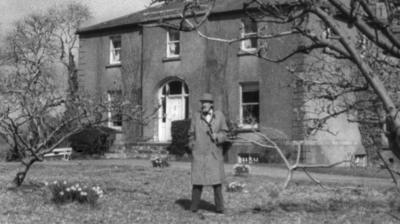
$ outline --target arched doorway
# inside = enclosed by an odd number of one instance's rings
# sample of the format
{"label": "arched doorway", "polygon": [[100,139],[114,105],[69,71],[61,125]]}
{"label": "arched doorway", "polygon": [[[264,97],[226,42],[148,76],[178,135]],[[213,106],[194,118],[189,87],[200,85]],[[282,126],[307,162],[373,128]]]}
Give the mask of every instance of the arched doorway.
{"label": "arched doorway", "polygon": [[189,91],[187,86],[185,82],[181,80],[173,80],[164,84],[159,90],[158,96],[159,100],[159,104],[161,107],[159,111],[159,126],[158,133],[159,141],[164,142],[171,140],[171,122],[177,120],[182,120],[188,118],[189,110],[189,105],[188,101]]}

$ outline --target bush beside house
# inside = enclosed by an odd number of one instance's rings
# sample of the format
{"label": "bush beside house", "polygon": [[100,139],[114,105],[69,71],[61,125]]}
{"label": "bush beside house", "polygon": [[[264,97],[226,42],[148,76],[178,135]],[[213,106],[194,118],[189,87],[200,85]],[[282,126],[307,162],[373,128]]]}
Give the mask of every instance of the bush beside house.
{"label": "bush beside house", "polygon": [[88,155],[92,155],[96,154],[98,155],[102,155],[106,152],[108,152],[114,141],[116,137],[116,133],[117,131],[111,128],[99,126],[100,127],[95,127],[87,128],[80,132],[74,135],[69,138],[70,145],[74,151],[83,154]]}
{"label": "bush beside house", "polygon": [[168,152],[173,155],[179,156],[183,156],[185,153],[189,154],[190,150],[188,146],[189,140],[189,132],[191,121],[187,119],[188,120],[177,120],[172,122],[171,125],[171,134],[172,140],[171,144],[167,147]]}

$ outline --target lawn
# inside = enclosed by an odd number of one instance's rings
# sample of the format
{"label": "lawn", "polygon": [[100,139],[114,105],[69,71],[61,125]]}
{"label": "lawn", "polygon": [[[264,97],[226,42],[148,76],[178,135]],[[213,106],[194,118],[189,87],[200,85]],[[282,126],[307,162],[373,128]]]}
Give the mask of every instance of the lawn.
{"label": "lawn", "polygon": [[[262,176],[234,177],[227,169],[227,182],[234,181],[239,181],[246,184],[245,192],[235,193],[224,192],[226,206],[228,211],[227,215],[217,215],[213,213],[212,189],[206,188],[203,197],[202,210],[198,215],[186,210],[190,204],[190,171],[172,166],[164,169],[152,168],[150,162],[146,165],[135,165],[135,161],[120,160],[96,161],[87,161],[82,161],[39,163],[34,165],[25,184],[18,189],[8,188],[7,184],[13,177],[18,164],[0,163],[0,223],[103,223],[107,224],[114,223],[118,224],[131,223],[276,223],[280,224],[289,223],[364,223],[400,223],[400,195],[391,187],[368,188],[359,186],[351,186],[344,184],[335,185],[333,190],[323,189],[308,181],[301,181],[295,182],[287,189],[281,192],[282,180],[269,178]],[[105,192],[105,196],[99,200],[98,206],[93,207],[85,204],[73,203],[58,205],[53,203],[44,182],[50,182],[55,180],[79,181],[100,186]]]}

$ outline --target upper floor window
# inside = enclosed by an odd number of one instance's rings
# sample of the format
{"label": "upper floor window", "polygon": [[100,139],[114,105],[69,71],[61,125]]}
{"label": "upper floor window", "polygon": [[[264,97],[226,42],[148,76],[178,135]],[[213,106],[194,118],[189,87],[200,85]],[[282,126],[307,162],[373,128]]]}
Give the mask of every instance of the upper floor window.
{"label": "upper floor window", "polygon": [[256,82],[252,82],[248,83],[242,83],[240,86],[240,126],[243,128],[256,128],[258,127],[259,119],[259,84]]}
{"label": "upper floor window", "polygon": [[241,50],[247,51],[251,51],[256,50],[258,45],[257,34],[258,30],[257,26],[257,22],[255,20],[248,18],[246,18],[242,20],[241,34],[241,38],[248,38],[241,41]]}
{"label": "upper floor window", "polygon": [[178,30],[169,29],[167,33],[167,58],[174,57],[179,57],[180,53],[180,31]]}
{"label": "upper floor window", "polygon": [[386,5],[384,2],[379,2],[375,3],[376,5],[376,15],[377,19],[381,20],[385,20],[389,17],[388,16]]}
{"label": "upper floor window", "polygon": [[120,90],[116,90],[112,91],[108,91],[107,95],[108,107],[108,115],[107,113],[108,121],[108,127],[119,129],[122,127],[123,118],[122,109],[122,91]]}
{"label": "upper floor window", "polygon": [[121,49],[121,38],[120,36],[110,37],[110,64],[118,64],[122,61],[120,61]]}

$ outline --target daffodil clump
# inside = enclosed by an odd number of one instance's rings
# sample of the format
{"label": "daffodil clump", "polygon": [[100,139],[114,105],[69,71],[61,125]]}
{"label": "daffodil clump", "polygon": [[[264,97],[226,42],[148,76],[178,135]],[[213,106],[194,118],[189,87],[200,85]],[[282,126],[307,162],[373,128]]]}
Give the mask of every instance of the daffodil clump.
{"label": "daffodil clump", "polygon": [[80,183],[70,183],[66,181],[55,181],[50,183],[45,182],[45,184],[50,190],[52,194],[52,200],[58,204],[72,202],[87,203],[91,205],[96,205],[99,199],[103,197],[104,193],[102,189],[98,186],[90,186],[86,184]]}
{"label": "daffodil clump", "polygon": [[246,184],[235,181],[232,181],[234,182],[231,182],[227,185],[226,190],[228,192],[243,192],[247,193],[244,191],[245,185]]}

